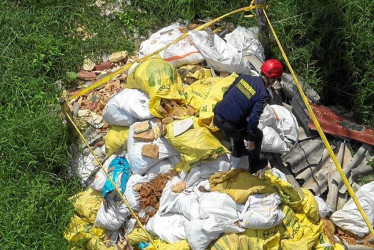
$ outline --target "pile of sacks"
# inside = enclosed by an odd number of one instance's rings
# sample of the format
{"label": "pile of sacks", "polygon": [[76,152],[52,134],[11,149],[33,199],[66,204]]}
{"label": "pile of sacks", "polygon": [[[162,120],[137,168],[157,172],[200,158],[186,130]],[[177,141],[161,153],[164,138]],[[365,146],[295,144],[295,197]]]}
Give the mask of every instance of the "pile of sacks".
{"label": "pile of sacks", "polygon": [[[64,233],[65,238],[74,244],[89,249],[131,249],[137,247],[144,249],[154,249],[143,229],[138,226],[128,205],[142,223],[159,249],[293,249],[298,248],[305,249],[333,247],[323,231],[323,223],[320,219],[318,205],[313,195],[306,188],[301,195],[288,182],[283,173],[275,169],[263,171],[258,177],[243,170],[247,165],[233,166],[226,144],[228,144],[213,123],[213,109],[238,74],[259,75],[246,60],[244,56],[251,53],[263,58],[263,49],[257,38],[257,29],[239,27],[223,38],[210,31],[188,31],[188,37],[162,51],[157,56],[130,67],[123,90],[110,98],[103,111],[103,120],[110,125],[104,140],[105,145],[101,148],[105,156],[103,166],[107,173],[97,167],[90,173],[91,179],[88,189],[72,198],[76,212]],[[290,149],[298,140],[298,125],[292,113],[282,106],[268,105],[261,118],[259,126],[264,132],[263,151],[281,153]],[[175,23],[155,33],[140,46],[139,56],[143,57],[171,42],[188,30]],[[116,187],[107,178],[108,173]],[[122,193],[121,198],[115,189]]]}

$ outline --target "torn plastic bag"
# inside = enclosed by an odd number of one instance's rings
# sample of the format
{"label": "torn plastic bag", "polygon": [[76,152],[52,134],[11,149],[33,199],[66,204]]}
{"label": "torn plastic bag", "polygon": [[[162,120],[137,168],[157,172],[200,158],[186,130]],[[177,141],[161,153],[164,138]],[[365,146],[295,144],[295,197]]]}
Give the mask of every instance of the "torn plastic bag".
{"label": "torn plastic bag", "polygon": [[227,219],[221,218],[216,218],[214,215],[206,219],[196,219],[189,221],[185,224],[185,229],[187,241],[189,242],[190,247],[194,250],[203,250],[207,248],[211,242],[219,237],[223,233],[239,233],[244,231],[245,229],[239,227],[235,225],[235,221]]}
{"label": "torn plastic bag", "polygon": [[258,37],[259,30],[258,27],[245,28],[245,27],[238,26],[237,28],[230,33],[226,35],[224,39],[226,40],[226,42],[230,44],[238,50],[236,51],[243,52],[244,55],[248,55],[253,54],[255,55],[263,61],[265,61],[264,49]]}
{"label": "torn plastic bag", "polygon": [[164,241],[168,243],[174,243],[179,241],[185,239],[185,232],[184,225],[188,220],[181,214],[174,213],[170,213],[161,215],[158,211],[148,222],[146,226],[146,230],[153,234],[158,236]]}
{"label": "torn plastic bag", "polygon": [[[151,143],[158,145],[159,154],[158,159],[153,159],[142,155],[142,147],[151,142],[144,142],[138,141],[132,137],[134,137],[134,126],[138,123],[134,123],[130,128],[127,147],[128,151],[128,157],[130,164],[132,172],[136,174],[143,174],[147,172],[151,167],[155,165],[162,160],[168,158],[173,164],[177,165],[179,162],[179,153],[170,145],[168,141],[164,138],[159,137]],[[158,123],[151,122],[152,128],[157,135],[156,127]]]}
{"label": "torn plastic bag", "polygon": [[187,174],[186,175],[183,169],[181,173],[182,180],[186,183],[186,188],[191,187],[195,184],[207,179],[212,175],[218,172],[226,171],[230,169],[231,168],[231,164],[229,159],[227,155],[223,155],[218,158],[218,159],[210,161],[204,162],[193,168],[192,167],[191,171]]}
{"label": "torn plastic bag", "polygon": [[106,105],[104,109],[103,117],[106,122],[112,125],[129,126],[139,119],[142,120],[149,119],[154,116],[150,114],[149,107],[149,97],[144,93],[136,89],[123,89],[111,98]]}
{"label": "torn plastic bag", "polygon": [[239,216],[240,220],[240,225],[245,228],[262,229],[268,229],[273,227],[281,223],[285,216],[280,208],[281,200],[280,196],[275,193],[271,194],[257,194],[249,196],[247,201],[243,208],[242,212]]}
{"label": "torn plastic bag", "polygon": [[160,200],[160,204],[159,211],[161,215],[171,212],[182,214],[189,220],[199,218],[199,207],[198,196],[194,192],[185,190],[181,193],[177,193],[172,191],[173,186],[177,184],[177,183],[182,181],[177,177],[173,177],[166,185],[162,193]]}
{"label": "torn plastic bag", "polygon": [[[122,194],[124,193],[126,188],[126,184],[131,174],[130,170],[130,166],[127,160],[123,157],[116,157],[111,161],[107,170],[108,174],[116,185],[119,190]],[[103,198],[106,198],[107,194],[115,190],[114,186],[112,184],[109,180],[106,180],[102,190],[102,194]]]}
{"label": "torn plastic bag", "polygon": [[[355,234],[360,237],[362,237],[368,233],[369,233],[369,229],[366,224],[358,210],[356,205],[351,198],[343,207],[341,210],[334,212],[330,218],[333,223],[338,226],[345,230],[349,231]],[[371,182],[360,187],[356,193],[357,198],[361,205],[368,219],[373,226],[374,222],[374,181]]]}
{"label": "torn plastic bag", "polygon": [[230,44],[225,42],[222,38],[212,32],[208,33],[205,31],[199,31],[193,30],[189,31],[189,35],[192,39],[195,45],[200,51],[202,55],[205,59],[209,67],[213,67],[215,70],[222,72],[235,72],[239,74],[249,75],[251,70],[249,62],[243,57],[243,53],[239,52],[235,47]]}

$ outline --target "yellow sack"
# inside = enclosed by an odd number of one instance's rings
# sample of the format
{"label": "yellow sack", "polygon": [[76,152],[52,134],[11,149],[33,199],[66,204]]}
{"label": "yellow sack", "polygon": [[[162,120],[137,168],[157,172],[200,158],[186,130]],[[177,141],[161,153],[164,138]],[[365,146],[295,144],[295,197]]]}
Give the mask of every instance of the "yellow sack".
{"label": "yellow sack", "polygon": [[264,175],[263,174],[261,178],[269,185],[272,186],[281,197],[283,202],[283,203],[292,208],[297,208],[301,205],[302,201],[302,198],[296,189],[289,183],[274,175],[269,171],[267,170]]}
{"label": "yellow sack", "polygon": [[70,223],[69,223],[64,232],[64,236],[68,241],[73,243],[75,245],[79,245],[83,246],[84,245],[90,240],[94,237],[96,237],[100,238],[104,236],[105,231],[106,230],[101,228],[95,227],[87,220],[80,217],[76,215],[74,215],[71,219]]}
{"label": "yellow sack", "polygon": [[209,129],[213,131],[217,131],[218,129],[212,122],[214,115],[213,110],[217,103],[221,101],[223,98],[224,93],[227,91],[230,86],[238,76],[236,73],[232,73],[231,75],[224,78],[220,78],[215,82],[210,91],[209,94],[205,100],[203,105],[201,105],[199,112],[199,123],[201,126],[205,126],[209,128]]}
{"label": "yellow sack", "polygon": [[246,231],[240,234],[226,234],[221,237],[211,246],[210,250],[219,250],[223,249],[238,250],[261,250],[265,249],[272,250],[278,250],[280,246],[281,232],[285,230],[281,226],[277,226],[270,229],[262,230],[264,229],[246,229]]}
{"label": "yellow sack", "polygon": [[305,214],[313,223],[319,223],[319,211],[318,204],[313,195],[309,190],[302,188],[304,195],[304,200],[302,197],[294,187],[289,183],[274,175],[269,171],[265,171],[265,173],[262,177],[262,179],[274,188],[275,188],[277,192],[281,197],[284,204],[290,207],[297,213]]}
{"label": "yellow sack", "polygon": [[157,249],[151,244],[149,246],[144,249],[146,250],[189,250],[190,248],[188,242],[185,240],[179,241],[175,243],[169,244],[160,240],[154,240],[155,246],[156,244]]}
{"label": "yellow sack", "polygon": [[188,78],[193,81],[195,80],[199,80],[207,78],[212,77],[211,70],[203,67],[199,65],[186,65],[178,68],[178,72],[183,82],[191,82]]}
{"label": "yellow sack", "polygon": [[177,172],[181,170],[182,165],[186,172],[189,172],[191,168],[199,164],[204,161],[209,160],[215,160],[218,156],[229,153],[229,152],[220,142],[217,138],[212,135],[210,131],[206,128],[198,126],[197,117],[187,118],[188,119],[193,119],[193,127],[184,132],[178,136],[174,136],[174,125],[177,121],[167,124],[165,137],[172,146],[180,152],[181,156],[181,160],[182,164],[178,164],[176,167]]}
{"label": "yellow sack", "polygon": [[[133,246],[137,245],[141,242],[148,242],[149,240],[147,236],[144,231],[140,228],[135,228],[127,237],[128,243]],[[154,236],[150,234],[151,238],[154,239]]]}
{"label": "yellow sack", "polygon": [[178,74],[171,64],[161,59],[156,58],[152,58],[141,63],[136,66],[131,72],[126,81],[125,88],[139,89],[145,92],[149,95],[150,99],[149,105],[150,113],[155,116],[162,118],[163,116],[159,110],[161,99],[168,99],[183,100],[185,99],[183,91],[183,87],[182,82]]}
{"label": "yellow sack", "polygon": [[91,188],[88,188],[87,190],[78,194],[78,197],[74,204],[74,207],[77,213],[81,216],[85,218],[90,222],[93,223],[95,222],[97,213],[100,208],[101,203],[102,201],[102,197],[100,193],[101,192],[96,191]]}
{"label": "yellow sack", "polygon": [[117,247],[113,246],[107,247],[104,242],[102,238],[94,237],[88,241],[85,246],[85,249],[92,250],[117,250]]}
{"label": "yellow sack", "polygon": [[121,146],[124,145],[124,149],[126,149],[127,145],[127,141],[129,132],[129,127],[115,126],[111,125],[108,130],[107,134],[103,137],[105,142],[105,147],[107,151],[107,156],[110,156],[120,150]]}
{"label": "yellow sack", "polygon": [[195,109],[195,111],[199,111],[200,107],[204,104],[205,100],[208,96],[211,89],[215,82],[221,78],[217,77],[211,77],[201,80],[199,80],[188,86],[184,88],[184,94],[186,99],[185,104],[189,105]]}
{"label": "yellow sack", "polygon": [[282,210],[285,215],[283,222],[291,238],[286,239],[282,239],[281,244],[281,249],[311,249],[316,247],[319,243],[319,238],[323,230],[323,223],[321,222],[318,224],[314,224],[310,222],[305,214],[295,214],[291,208],[284,204]]}
{"label": "yellow sack", "polygon": [[245,203],[247,200],[249,195],[258,194],[270,193],[274,193],[275,191],[271,186],[259,178],[248,173],[248,171],[241,169],[236,169],[223,172],[219,172],[213,175],[209,179],[210,187],[211,191],[216,191],[226,193],[232,197],[236,203]]}
{"label": "yellow sack", "polygon": [[[331,243],[328,238],[324,233],[321,233],[318,240],[318,243],[315,247],[316,250],[331,250],[335,249],[334,245],[332,244]],[[344,247],[343,248],[344,250]]]}

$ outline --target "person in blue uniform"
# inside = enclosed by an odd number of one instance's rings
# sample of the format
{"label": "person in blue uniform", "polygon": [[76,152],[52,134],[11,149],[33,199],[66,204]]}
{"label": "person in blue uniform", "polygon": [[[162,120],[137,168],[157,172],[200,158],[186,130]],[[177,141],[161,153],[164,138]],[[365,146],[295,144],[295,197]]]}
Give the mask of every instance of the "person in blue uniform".
{"label": "person in blue uniform", "polygon": [[[223,99],[215,106],[213,124],[224,132],[226,136],[233,139],[233,146],[231,155],[238,158],[244,155],[248,155],[249,165],[249,171],[253,173],[262,168],[268,165],[268,161],[265,157],[260,158],[261,146],[263,136],[262,132],[258,127],[259,120],[265,106],[270,99],[270,95],[267,89],[271,87],[277,80],[280,81],[283,71],[283,65],[277,60],[271,59],[264,62],[261,68],[261,72],[260,76],[245,76],[247,75],[238,76],[230,87],[225,93]],[[249,141],[248,145],[246,148],[243,140]]]}

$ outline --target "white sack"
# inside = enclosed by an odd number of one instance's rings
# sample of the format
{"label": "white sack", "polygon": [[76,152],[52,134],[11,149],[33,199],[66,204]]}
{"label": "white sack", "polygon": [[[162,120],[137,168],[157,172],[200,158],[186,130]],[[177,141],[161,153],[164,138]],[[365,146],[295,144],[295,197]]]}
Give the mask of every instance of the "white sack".
{"label": "white sack", "polygon": [[230,73],[235,72],[239,74],[244,74],[249,75],[251,70],[249,62],[244,58],[242,52],[238,52],[236,48],[230,44],[225,42],[222,38],[215,34],[209,34],[205,31],[199,31],[193,30],[188,32],[191,39],[192,38],[195,45],[200,51],[202,55],[205,59],[209,67],[212,67],[216,70],[222,72],[228,72]]}
{"label": "white sack", "polygon": [[204,162],[193,168],[190,171],[187,175],[185,175],[183,169],[181,174],[181,178],[186,184],[187,188],[195,185],[195,184],[207,179],[212,175],[218,172],[226,171],[230,169],[231,168],[231,164],[229,159],[227,155],[223,155],[221,156],[215,160]]}
{"label": "white sack", "polygon": [[256,229],[268,229],[273,227],[281,223],[285,216],[281,210],[279,206],[281,203],[281,199],[278,194],[274,193],[275,194],[260,194],[250,195],[244,207],[242,212],[239,216],[240,220],[240,224],[242,227]]}
{"label": "white sack", "polygon": [[186,222],[185,226],[186,238],[192,250],[203,250],[207,248],[212,241],[220,237],[221,233],[239,233],[244,231],[245,229],[239,227],[235,225],[235,221],[232,221],[224,219],[217,219],[214,215],[206,219],[196,219]]}
{"label": "white sack", "polygon": [[[363,219],[356,206],[352,198],[343,206],[341,210],[334,212],[330,218],[332,222],[338,226],[355,234],[360,237],[362,237],[368,233],[369,233],[369,229]],[[357,198],[363,209],[365,213],[372,225],[374,224],[374,181],[371,182],[360,187],[356,193]]]}
{"label": "white sack", "polygon": [[218,219],[235,220],[235,221],[239,220],[238,211],[241,211],[242,206],[236,204],[234,200],[226,193],[214,192],[207,192],[202,194],[199,198],[199,204],[200,218],[205,219],[211,216],[215,216]]}
{"label": "white sack", "polygon": [[88,179],[91,176],[92,172],[98,168],[98,165],[94,166],[94,162],[96,162],[95,158],[92,153],[88,151],[88,149],[84,151],[84,152],[73,159],[72,165],[75,172],[79,177],[81,181],[81,184],[85,186]]}
{"label": "white sack", "polygon": [[[179,161],[181,155],[169,144],[165,138],[158,138],[151,143],[158,145],[159,149],[159,155],[158,159],[154,159],[146,157],[141,154],[142,148],[145,145],[152,142],[144,142],[138,141],[133,138],[134,134],[133,127],[136,123],[130,127],[128,139],[127,143],[128,157],[132,172],[136,174],[143,174],[147,172],[150,168],[162,160],[168,158],[172,163],[176,165]],[[156,128],[157,124],[151,121],[152,128],[156,135]]]}
{"label": "white sack", "polygon": [[199,217],[199,209],[198,196],[193,192],[189,192],[185,190],[184,192],[180,193],[176,193],[172,191],[172,187],[181,181],[178,177],[174,177],[169,181],[168,181],[162,193],[160,200],[160,204],[159,211],[161,215],[171,212],[182,214],[189,220]]}
{"label": "white sack", "polygon": [[[107,179],[107,178],[103,170],[100,168],[98,172],[96,174],[93,183],[89,186],[95,190],[100,191],[101,191],[104,186]],[[113,154],[104,162],[103,167],[107,172],[107,170],[112,160],[118,156],[114,154]]]}
{"label": "white sack", "polygon": [[263,152],[285,152],[289,151],[289,149],[286,144],[272,127],[267,126],[262,129],[263,135],[261,150]]}
{"label": "white sack", "polygon": [[136,89],[123,89],[111,98],[106,105],[103,112],[103,117],[106,122],[113,125],[125,126],[129,126],[139,119],[142,120],[149,119],[153,117],[149,110],[149,99],[148,95],[141,91]]}
{"label": "white sack", "polygon": [[[169,47],[159,53],[162,59],[169,62],[172,66],[176,68],[184,65],[191,64],[195,64],[199,63],[204,60],[199,50],[195,47],[191,38],[187,37],[175,44],[170,45]],[[141,58],[150,54],[157,50],[162,48],[178,38],[183,35],[179,28],[183,26],[178,23],[174,23],[169,26],[165,27],[151,35],[149,39],[143,42],[140,47],[139,53],[139,57]]]}
{"label": "white sack", "polygon": [[106,208],[103,203],[102,203],[100,208],[97,214],[96,220],[94,225],[98,227],[102,227],[107,229],[110,230],[115,230],[119,229],[124,222],[129,218],[130,214],[130,213],[125,204],[121,202],[117,207],[113,199],[108,199],[107,206]]}
{"label": "white sack", "polygon": [[126,184],[126,189],[124,195],[127,201],[133,210],[138,211],[139,211],[140,207],[139,194],[136,190],[135,192],[134,186],[137,184],[148,182],[148,180],[147,178],[140,175],[134,174],[135,175],[131,175],[127,183]]}
{"label": "white sack", "polygon": [[325,217],[329,215],[329,214],[333,212],[333,210],[330,205],[326,203],[323,199],[317,196],[314,196],[318,204],[320,217]]}
{"label": "white sack", "polygon": [[179,23],[174,23],[170,25],[161,29],[150,36],[149,39],[142,42],[139,49],[139,58],[142,58],[162,48],[166,45],[170,43],[178,38],[182,35],[182,32],[177,28],[181,26]]}
{"label": "white sack", "polygon": [[276,120],[274,110],[272,106],[273,105],[266,105],[260,117],[259,122],[258,128],[262,130],[264,128],[267,126],[272,127],[274,127],[276,123]]}
{"label": "white sack", "polygon": [[288,148],[290,148],[295,145],[295,144],[298,140],[299,136],[298,134],[299,128],[298,123],[295,116],[293,115],[291,111],[284,107],[279,105],[271,105],[272,109],[273,108],[277,118],[276,123],[276,127],[277,129],[281,134],[284,138],[284,140]]}
{"label": "white sack", "polygon": [[150,182],[152,180],[160,174],[166,174],[171,170],[172,170],[175,165],[169,161],[171,160],[165,159],[157,163],[148,170],[144,175],[144,177],[145,175]]}
{"label": "white sack", "polygon": [[188,221],[183,215],[170,213],[169,214],[161,215],[158,211],[148,222],[146,226],[146,230],[153,234],[158,236],[164,241],[168,243],[174,243],[185,239],[185,233],[184,224]]}
{"label": "white sack", "polygon": [[259,30],[258,27],[245,28],[245,27],[238,26],[235,30],[225,36],[225,40],[230,44],[238,50],[236,51],[243,52],[245,56],[246,55],[253,54],[264,61],[265,61],[264,49],[258,37]]}

